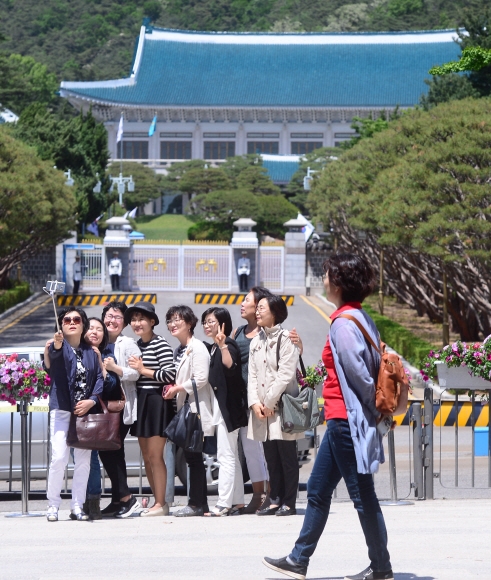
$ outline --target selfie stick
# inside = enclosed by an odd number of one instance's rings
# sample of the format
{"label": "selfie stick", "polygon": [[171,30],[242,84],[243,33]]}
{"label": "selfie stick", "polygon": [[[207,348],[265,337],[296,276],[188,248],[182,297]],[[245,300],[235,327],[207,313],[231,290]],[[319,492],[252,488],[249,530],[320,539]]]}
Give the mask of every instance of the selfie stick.
{"label": "selfie stick", "polygon": [[52,299],[55,317],[58,334],[60,330],[57,313],[55,301],[55,295],[57,291],[63,292],[65,288],[65,282],[60,282],[56,281],[48,281],[46,287],[43,287],[43,289],[47,294],[51,295]]}

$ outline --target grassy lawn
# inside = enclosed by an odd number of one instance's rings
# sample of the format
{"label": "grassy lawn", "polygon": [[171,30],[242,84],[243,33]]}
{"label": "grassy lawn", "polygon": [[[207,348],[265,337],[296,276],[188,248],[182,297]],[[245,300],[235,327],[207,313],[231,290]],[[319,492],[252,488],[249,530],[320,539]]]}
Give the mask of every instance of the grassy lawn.
{"label": "grassy lawn", "polygon": [[193,223],[187,216],[171,214],[156,216],[142,216],[136,219],[137,226],[137,230],[145,234],[146,239],[153,240],[177,240],[175,241],[187,240],[187,230]]}

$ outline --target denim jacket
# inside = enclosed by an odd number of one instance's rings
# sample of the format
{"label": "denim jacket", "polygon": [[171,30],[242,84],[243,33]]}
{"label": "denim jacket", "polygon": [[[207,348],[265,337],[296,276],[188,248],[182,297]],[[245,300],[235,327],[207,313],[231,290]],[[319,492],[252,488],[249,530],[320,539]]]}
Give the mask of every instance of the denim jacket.
{"label": "denim jacket", "polygon": [[[51,380],[49,406],[50,410],[60,409],[64,411],[73,412],[74,406],[74,389],[75,385],[77,361],[76,356],[72,348],[65,339],[62,348],[58,350],[54,348],[54,344],[49,345],[49,350],[50,366],[49,373]],[[82,342],[79,347],[82,352],[82,361],[87,373],[87,389],[88,397],[98,403],[97,396],[102,393],[103,385],[103,377],[98,358],[91,347]]]}
{"label": "denim jacket", "polygon": [[[375,406],[375,388],[380,362],[380,356],[367,342],[355,323],[345,318],[336,318],[331,325],[330,334],[330,341],[336,370],[345,402],[349,424],[357,462],[357,471],[361,474],[374,473],[378,471],[379,465],[385,461],[382,437],[378,432],[376,422],[380,415]],[[360,320],[375,343],[379,344],[379,336],[375,324],[364,310],[353,309],[345,312]]]}

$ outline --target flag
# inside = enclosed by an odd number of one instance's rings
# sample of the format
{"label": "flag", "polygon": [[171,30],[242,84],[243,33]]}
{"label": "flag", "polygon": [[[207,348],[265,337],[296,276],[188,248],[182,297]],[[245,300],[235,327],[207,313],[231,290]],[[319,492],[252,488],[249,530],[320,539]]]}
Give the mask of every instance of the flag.
{"label": "flag", "polygon": [[136,216],[136,212],[137,214],[138,207],[136,207],[129,213],[128,217],[131,218],[135,218]]}
{"label": "flag", "polygon": [[93,234],[97,237],[99,237],[99,233],[98,228],[97,221],[93,220],[95,221],[93,222],[87,226],[87,231],[91,232]]}
{"label": "flag", "polygon": [[155,115],[149,128],[148,134],[150,138],[155,132],[157,120],[157,116]]}
{"label": "flag", "polygon": [[123,115],[121,115],[118,129],[117,136],[117,143],[121,141],[123,136]]}
{"label": "flag", "polygon": [[308,240],[315,229],[311,222],[306,219],[301,213],[298,213],[297,220],[299,220],[305,224],[302,228],[302,232],[304,233],[305,237],[305,241],[309,241]]}
{"label": "flag", "polygon": [[124,218],[126,219],[128,216],[130,212],[128,211],[126,212],[125,213],[123,217]]}

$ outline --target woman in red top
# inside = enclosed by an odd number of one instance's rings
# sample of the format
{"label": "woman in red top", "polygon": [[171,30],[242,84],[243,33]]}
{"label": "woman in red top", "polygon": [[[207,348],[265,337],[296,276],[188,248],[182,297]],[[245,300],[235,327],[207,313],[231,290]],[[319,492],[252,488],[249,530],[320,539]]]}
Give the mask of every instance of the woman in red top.
{"label": "woman in red top", "polygon": [[361,302],[371,293],[374,282],[374,273],[367,261],[353,253],[331,256],[324,265],[326,297],[338,308],[333,314],[329,336],[323,354],[323,359],[329,375],[324,385],[325,411],[327,426],[308,484],[308,504],[301,532],[290,555],[281,559],[264,558],[263,564],[298,580],[305,580],[308,566],[328,519],[333,492],[340,480],[344,480],[360,521],[368,548],[369,566],[359,574],[346,576],[344,580],[394,580],[387,545],[387,532],[383,515],[375,492],[372,474],[384,460],[382,438],[376,427],[380,416],[375,406],[375,387],[380,358],[373,352],[355,323],[345,318],[336,319],[346,310],[363,325],[376,342],[379,336],[372,320],[361,308]]}

